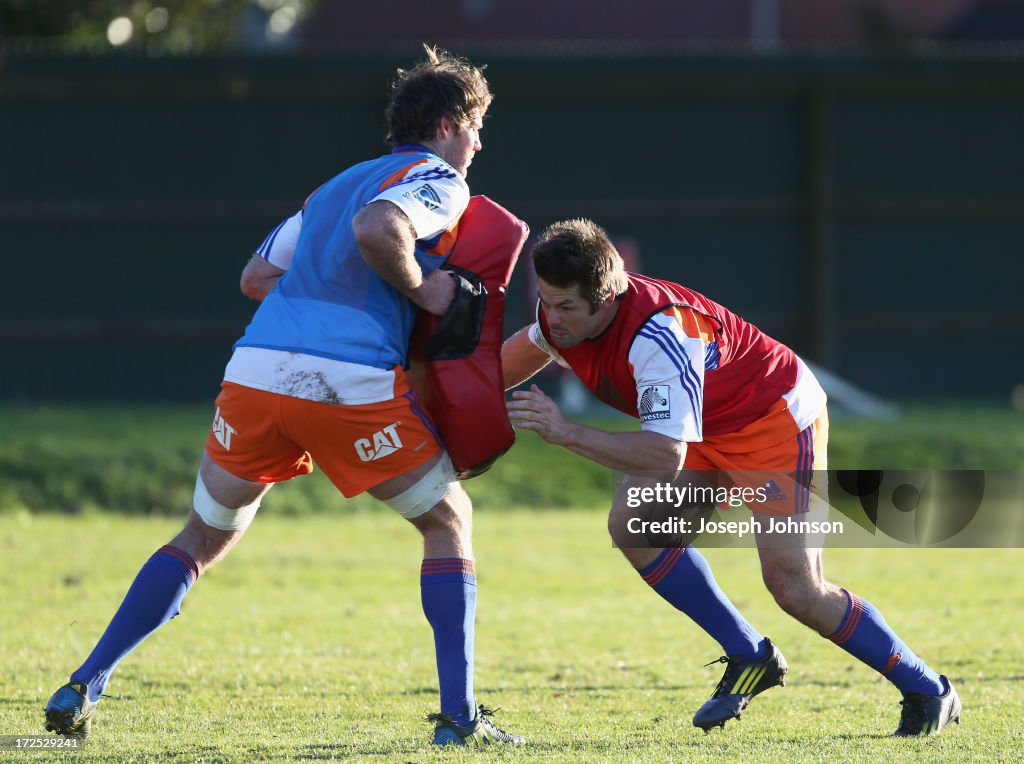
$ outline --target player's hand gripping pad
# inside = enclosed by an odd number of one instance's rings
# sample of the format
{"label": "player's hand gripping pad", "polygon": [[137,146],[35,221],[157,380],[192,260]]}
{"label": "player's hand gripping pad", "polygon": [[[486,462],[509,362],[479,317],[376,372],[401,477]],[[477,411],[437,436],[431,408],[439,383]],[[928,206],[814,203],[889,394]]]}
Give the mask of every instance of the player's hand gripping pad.
{"label": "player's hand gripping pad", "polygon": [[446,262],[442,269],[450,273],[455,281],[455,293],[451,303],[443,316],[436,320],[433,332],[426,341],[423,350],[423,360],[428,362],[463,359],[474,354],[480,341],[485,319],[488,292],[483,279],[472,272]]}
{"label": "player's hand gripping pad", "polygon": [[506,411],[500,355],[502,342],[505,290],[530,229],[526,224],[485,196],[473,196],[460,220],[457,241],[444,267],[456,276],[456,298],[442,318],[420,311],[411,337],[408,379],[437,426],[460,479],[482,475],[514,442],[515,436]]}

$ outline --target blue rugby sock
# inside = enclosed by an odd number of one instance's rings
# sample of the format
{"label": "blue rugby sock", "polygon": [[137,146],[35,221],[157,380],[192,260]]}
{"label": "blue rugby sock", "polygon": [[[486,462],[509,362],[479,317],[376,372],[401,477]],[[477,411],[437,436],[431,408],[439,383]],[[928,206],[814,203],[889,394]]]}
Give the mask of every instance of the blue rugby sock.
{"label": "blue rugby sock", "polygon": [[423,559],[421,570],[421,597],[424,614],[433,629],[440,691],[440,711],[452,717],[460,726],[467,726],[476,716],[476,705],[474,695],[474,637],[477,585],[473,561],[459,558]]}
{"label": "blue rugby sock", "polygon": [[743,617],[719,587],[705,559],[695,547],[691,547],[666,549],[648,567],[639,572],[646,582],[662,597],[676,608],[684,613],[720,644],[726,654],[743,659],[763,658],[768,652],[767,642]]}
{"label": "blue rugby sock", "polygon": [[179,613],[181,601],[198,576],[198,566],[190,556],[176,547],[163,546],[142,567],[111,622],[88,658],[71,676],[71,681],[81,681],[87,685],[89,700],[96,701],[105,688],[114,669],[122,659],[159,627]]}
{"label": "blue rugby sock", "polygon": [[945,694],[946,688],[938,674],[931,669],[913,652],[905,644],[888,625],[878,610],[870,603],[843,588],[848,600],[846,612],[838,628],[828,638],[852,655],[880,673],[904,693],[912,692],[931,696]]}

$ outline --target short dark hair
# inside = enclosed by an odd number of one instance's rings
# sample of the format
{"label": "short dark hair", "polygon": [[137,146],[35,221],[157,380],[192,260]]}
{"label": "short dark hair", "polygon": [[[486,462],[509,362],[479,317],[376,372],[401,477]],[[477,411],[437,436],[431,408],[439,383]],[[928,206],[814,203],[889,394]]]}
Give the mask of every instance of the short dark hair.
{"label": "short dark hair", "polygon": [[392,85],[391,97],[386,112],[388,144],[392,146],[429,141],[436,137],[439,120],[443,117],[450,118],[461,132],[477,117],[482,117],[493,99],[483,72],[484,66],[476,67],[466,60],[441,49],[424,45],[427,58],[408,71],[399,69]]}
{"label": "short dark hair", "polygon": [[537,276],[553,286],[565,289],[578,285],[582,297],[589,302],[593,314],[607,299],[625,294],[628,282],[623,261],[602,227],[587,219],[573,219],[554,223],[546,228],[540,235],[532,250],[532,258]]}

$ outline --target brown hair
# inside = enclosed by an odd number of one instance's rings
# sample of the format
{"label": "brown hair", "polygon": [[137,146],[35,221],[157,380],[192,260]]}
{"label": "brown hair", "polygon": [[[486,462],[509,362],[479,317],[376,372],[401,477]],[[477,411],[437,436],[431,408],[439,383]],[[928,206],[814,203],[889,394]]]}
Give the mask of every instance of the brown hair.
{"label": "brown hair", "polygon": [[593,314],[607,299],[625,294],[628,283],[623,261],[603,229],[592,221],[584,219],[572,219],[553,223],[542,232],[532,250],[532,258],[537,276],[554,287],[567,288],[579,284],[580,295],[589,302]]}
{"label": "brown hair", "polygon": [[444,116],[452,120],[459,131],[464,130],[477,116],[482,117],[493,99],[481,67],[474,66],[466,60],[441,49],[423,45],[428,58],[409,70],[399,69],[392,85],[391,98],[386,111],[387,129],[387,141],[391,146],[428,141],[436,136],[439,119]]}

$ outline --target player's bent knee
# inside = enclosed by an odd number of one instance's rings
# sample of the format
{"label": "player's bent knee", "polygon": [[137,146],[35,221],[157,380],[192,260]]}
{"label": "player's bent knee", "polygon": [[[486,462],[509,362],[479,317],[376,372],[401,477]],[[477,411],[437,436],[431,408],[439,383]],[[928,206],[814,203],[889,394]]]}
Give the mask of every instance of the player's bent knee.
{"label": "player's bent knee", "polygon": [[398,495],[382,501],[408,520],[414,519],[424,514],[442,501],[445,497],[458,483],[454,467],[448,455],[444,454],[440,460],[417,481],[414,485]]}
{"label": "player's bent knee", "polygon": [[193,501],[193,507],[204,523],[213,528],[225,531],[236,531],[246,529],[251,523],[261,503],[261,497],[251,503],[238,508],[229,508],[218,502],[211,496],[200,474],[197,478]]}
{"label": "player's bent knee", "polygon": [[773,576],[766,576],[764,580],[767,588],[772,595],[777,605],[785,612],[797,618],[812,614],[821,598],[815,587],[809,582],[797,577]]}
{"label": "player's bent knee", "polygon": [[800,598],[798,592],[779,583],[768,584],[768,589],[776,603],[782,610],[792,615],[794,615],[802,610],[800,606]]}
{"label": "player's bent knee", "polygon": [[628,562],[637,570],[642,570],[650,565],[660,554],[662,550],[653,548],[631,547],[619,547],[619,550]]}

